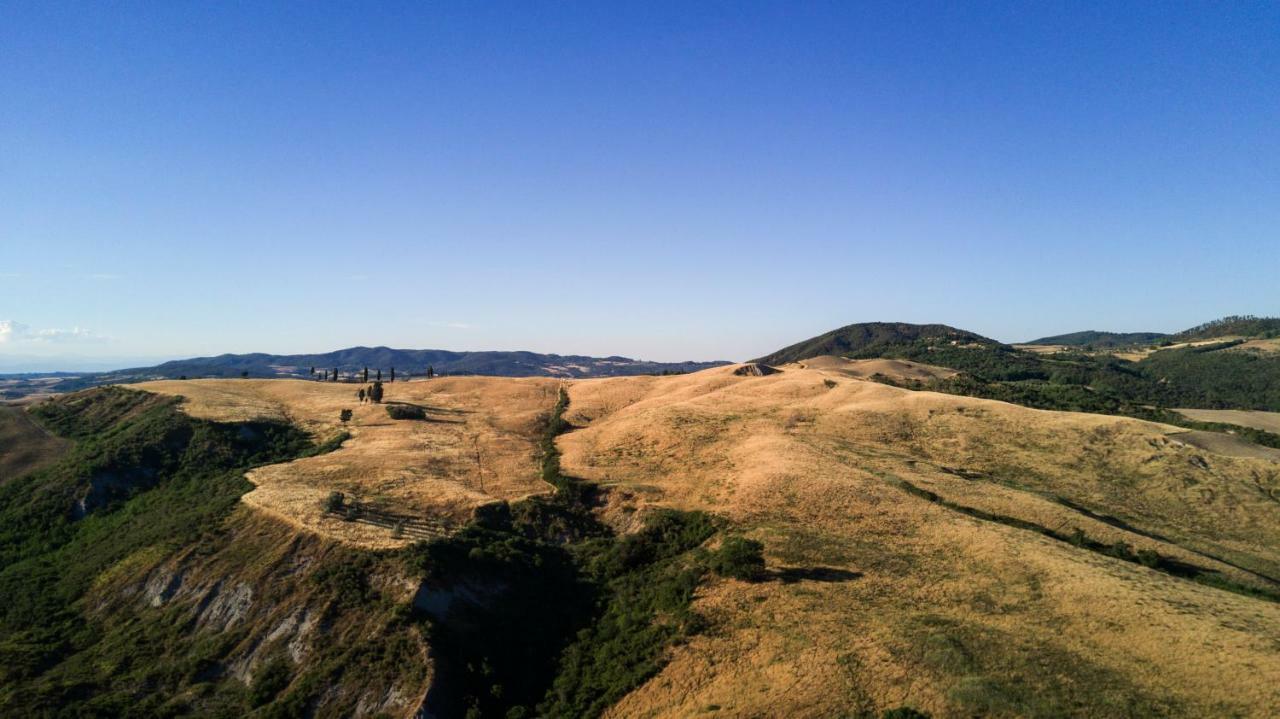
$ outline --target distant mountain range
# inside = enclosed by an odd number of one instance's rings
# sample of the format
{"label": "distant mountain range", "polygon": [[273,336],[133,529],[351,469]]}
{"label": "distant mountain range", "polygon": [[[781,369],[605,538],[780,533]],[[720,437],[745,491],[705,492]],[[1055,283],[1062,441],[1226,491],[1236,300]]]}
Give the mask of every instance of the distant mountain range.
{"label": "distant mountain range", "polygon": [[430,368],[439,375],[552,376],[575,378],[692,372],[730,363],[726,361],[652,362],[617,356],[599,358],[590,356],[545,354],[521,351],[489,351],[459,352],[425,349],[421,350],[380,347],[352,347],[331,352],[314,354],[278,355],[260,353],[223,355],[170,361],[153,366],[87,373],[31,373],[9,376],[0,388],[3,398],[14,399],[38,391],[71,391],[104,384],[130,383],[155,379],[251,377],[256,378],[307,378],[336,370],[342,375],[352,376],[368,367],[371,376],[381,369],[386,380],[394,367],[399,378],[420,377]]}

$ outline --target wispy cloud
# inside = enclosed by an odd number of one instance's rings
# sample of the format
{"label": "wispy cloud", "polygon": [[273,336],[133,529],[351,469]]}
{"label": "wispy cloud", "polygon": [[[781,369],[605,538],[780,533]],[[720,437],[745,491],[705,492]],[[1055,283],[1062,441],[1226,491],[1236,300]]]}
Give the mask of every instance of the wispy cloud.
{"label": "wispy cloud", "polygon": [[95,343],[109,341],[107,337],[86,329],[78,327],[67,329],[54,328],[34,329],[27,325],[13,320],[0,320],[0,345],[11,344],[77,343]]}
{"label": "wispy cloud", "polygon": [[474,326],[468,323],[454,321],[446,322],[435,321],[427,323],[429,326],[456,329],[472,329]]}

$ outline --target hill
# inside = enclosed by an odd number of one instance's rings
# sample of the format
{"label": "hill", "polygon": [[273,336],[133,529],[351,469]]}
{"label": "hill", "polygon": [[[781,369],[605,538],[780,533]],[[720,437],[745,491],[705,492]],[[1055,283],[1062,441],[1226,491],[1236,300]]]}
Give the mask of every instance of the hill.
{"label": "hill", "polygon": [[1236,336],[1270,338],[1280,337],[1280,318],[1260,317],[1249,315],[1230,316],[1207,322],[1174,335],[1176,341],[1186,341]]}
{"label": "hill", "polygon": [[1030,345],[1092,346],[1106,348],[1125,347],[1137,345],[1149,345],[1166,339],[1171,336],[1165,333],[1149,332],[1139,332],[1121,333],[1089,330],[1041,338],[1024,343]]}
{"label": "hill", "polygon": [[1165,425],[1097,415],[1039,411],[988,400],[906,390],[861,378],[868,372],[944,378],[947,373],[912,362],[821,360],[759,376],[727,366],[684,375],[567,380],[463,377],[387,385],[387,404],[424,408],[421,420],[394,420],[381,405],[358,404],[341,383],[193,379],[94,389],[37,403],[25,417],[65,443],[0,486],[0,703],[15,714],[214,716],[694,716],[875,716],[907,706],[928,716],[1267,716],[1280,696],[1263,678],[1280,670],[1280,520],[1273,508],[1280,481],[1277,461]]}
{"label": "hill", "polygon": [[[1024,350],[990,340],[970,332],[940,325],[873,324],[845,327],[790,346],[757,361],[772,364],[802,361],[830,354],[852,359],[880,358],[912,361],[955,370],[959,375],[898,383],[908,387],[1001,400],[1038,408],[1118,414],[1187,425],[1186,416],[1162,410],[1168,407],[1280,411],[1280,347],[1272,347],[1272,339],[1185,342],[1140,355],[1136,362],[1118,355],[1070,349],[1048,354]],[[1223,330],[1265,330],[1271,320],[1229,318],[1209,325],[1216,329],[1188,329],[1187,335],[1211,334]],[[1251,435],[1280,447],[1280,436]]]}
{"label": "hill", "polygon": [[886,351],[907,346],[998,345],[995,341],[970,332],[939,324],[920,325],[905,323],[872,322],[852,324],[787,347],[753,361],[770,365],[783,364],[825,355],[853,358],[867,358],[877,356]]}

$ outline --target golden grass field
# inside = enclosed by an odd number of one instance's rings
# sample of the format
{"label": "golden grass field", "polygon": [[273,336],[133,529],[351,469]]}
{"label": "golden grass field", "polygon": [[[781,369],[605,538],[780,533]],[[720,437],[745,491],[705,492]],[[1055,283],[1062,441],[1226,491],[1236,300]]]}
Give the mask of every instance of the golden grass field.
{"label": "golden grass field", "polygon": [[[1045,716],[1206,715],[1270,716],[1280,699],[1280,650],[1280,605],[1208,588],[1003,524],[976,519],[904,492],[894,481],[907,481],[957,503],[1054,527],[1076,527],[1103,541],[1123,540],[1249,581],[1253,575],[1204,556],[1211,555],[1272,576],[1280,575],[1280,463],[1211,455],[1168,439],[1173,427],[1105,416],[1037,411],[990,401],[911,391],[847,378],[837,370],[790,367],[767,377],[737,377],[729,367],[680,377],[585,380],[571,385],[570,419],[582,427],[561,439],[566,471],[609,485],[629,502],[710,510],[727,516],[765,543],[771,566],[841,570],[861,575],[852,580],[714,584],[697,602],[715,628],[676,650],[667,668],[612,709],[612,716],[843,716],[907,703],[939,716],[1032,714]],[[1137,529],[1130,532],[1080,514],[1059,499],[1117,517]]]}
{"label": "golden grass field", "polygon": [[[500,499],[514,499],[550,489],[538,476],[538,444],[547,414],[556,401],[560,381],[552,379],[441,378],[429,381],[386,383],[383,405],[357,403],[357,385],[296,380],[167,380],[133,385],[142,390],[185,397],[182,408],[193,416],[227,422],[260,418],[293,422],[321,441],[347,430],[352,436],[335,452],[254,470],[247,476],[256,488],[243,497],[246,504],[302,527],[367,548],[399,547],[411,540],[393,538],[387,529],[356,522],[345,522],[322,511],[323,500],[335,490],[399,513],[425,516],[455,526],[465,522],[475,507]],[[385,405],[400,402],[427,407],[428,421],[390,419]],[[351,408],[354,418],[345,426],[338,420],[341,409]]]}
{"label": "golden grass field", "polygon": [[[1178,439],[1181,428],[1109,416],[1041,411],[985,400],[905,390],[861,379],[877,372],[902,377],[927,376],[938,368],[859,363],[821,357],[767,376],[737,376],[731,366],[671,377],[643,376],[571,381],[568,419],[579,428],[559,438],[565,472],[606,486],[606,518],[621,527],[654,506],[709,510],[763,543],[776,580],[754,583],[716,579],[701,589],[695,607],[710,619],[710,629],[674,649],[665,668],[610,710],[610,717],[840,717],[907,704],[939,716],[1274,716],[1280,695],[1280,604],[1227,592],[1073,546],[1030,530],[970,515],[902,489],[910,484],[946,502],[1110,543],[1123,541],[1252,586],[1271,586],[1266,577],[1280,577],[1280,461],[1218,454]],[[354,385],[281,380],[213,380],[146,383],[141,389],[185,396],[186,412],[213,419],[280,418],[298,423],[321,439],[340,430],[339,409],[354,408],[350,440],[332,454],[254,470],[246,504],[310,530],[365,547],[395,546],[386,530],[324,517],[318,505],[334,488],[459,523],[478,504],[546,490],[537,476],[537,439],[560,379],[449,378],[387,385],[387,400],[427,405],[434,422],[391,421],[382,406],[354,404]]]}

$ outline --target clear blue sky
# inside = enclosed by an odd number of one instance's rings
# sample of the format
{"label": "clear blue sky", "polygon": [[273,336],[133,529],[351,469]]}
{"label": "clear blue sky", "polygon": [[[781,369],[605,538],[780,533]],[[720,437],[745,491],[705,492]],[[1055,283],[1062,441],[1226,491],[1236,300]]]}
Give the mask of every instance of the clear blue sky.
{"label": "clear blue sky", "polygon": [[458,349],[523,349],[664,359],[743,359],[856,320],[944,322],[1009,341],[1078,329],[1175,330],[1228,313],[1280,314],[1280,3],[404,3],[5,3],[0,6],[0,356],[125,357],[326,350],[357,344]]}

